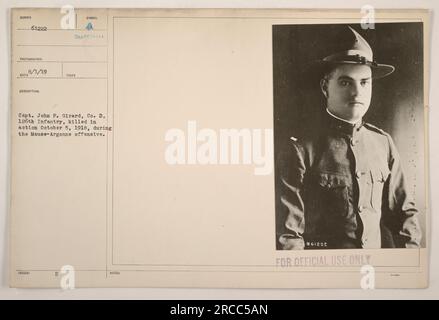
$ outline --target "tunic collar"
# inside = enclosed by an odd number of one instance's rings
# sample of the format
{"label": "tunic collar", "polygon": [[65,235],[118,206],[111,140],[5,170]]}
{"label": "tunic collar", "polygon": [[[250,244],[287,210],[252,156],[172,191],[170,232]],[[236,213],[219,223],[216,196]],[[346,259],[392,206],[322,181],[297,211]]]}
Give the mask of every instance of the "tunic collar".
{"label": "tunic collar", "polygon": [[362,119],[356,123],[352,123],[346,120],[340,118],[331,113],[328,109],[326,109],[327,113],[327,117],[329,121],[330,127],[336,129],[336,130],[349,135],[353,135],[355,131],[359,131],[363,124],[364,123]]}

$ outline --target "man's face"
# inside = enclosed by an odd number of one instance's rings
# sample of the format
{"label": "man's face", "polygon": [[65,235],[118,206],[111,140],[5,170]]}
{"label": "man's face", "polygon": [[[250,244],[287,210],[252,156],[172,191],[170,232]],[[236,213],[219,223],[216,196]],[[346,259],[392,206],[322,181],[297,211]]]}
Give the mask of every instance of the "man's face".
{"label": "man's face", "polygon": [[326,80],[322,80],[321,85],[322,90],[327,99],[327,106],[330,112],[343,119],[354,122],[359,121],[367,111],[370,105],[372,89],[372,77],[371,67],[364,65],[354,65],[344,64],[336,67]]}

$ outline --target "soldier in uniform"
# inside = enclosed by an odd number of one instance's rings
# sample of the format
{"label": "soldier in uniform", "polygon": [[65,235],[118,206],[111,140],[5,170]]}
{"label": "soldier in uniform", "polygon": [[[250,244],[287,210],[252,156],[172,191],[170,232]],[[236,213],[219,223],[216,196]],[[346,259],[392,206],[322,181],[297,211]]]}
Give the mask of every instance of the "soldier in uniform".
{"label": "soldier in uniform", "polygon": [[374,61],[372,49],[363,37],[352,28],[347,27],[348,40],[340,42],[341,50],[319,61],[317,65],[325,71],[319,85],[326,101],[326,117],[323,125],[318,132],[292,141],[281,166],[289,168],[280,174],[281,182],[280,199],[284,210],[281,223],[277,230],[278,248],[286,250],[310,248],[325,249],[364,248],[416,248],[420,247],[421,231],[418,220],[418,211],[408,193],[398,153],[390,134],[362,120],[370,105],[373,80],[384,77],[392,73],[395,69],[392,65],[379,64]]}

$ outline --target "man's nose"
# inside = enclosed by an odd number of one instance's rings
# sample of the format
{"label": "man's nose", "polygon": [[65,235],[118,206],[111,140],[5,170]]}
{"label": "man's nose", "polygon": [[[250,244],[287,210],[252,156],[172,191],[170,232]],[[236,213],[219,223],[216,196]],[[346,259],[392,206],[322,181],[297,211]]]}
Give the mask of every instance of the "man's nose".
{"label": "man's nose", "polygon": [[356,97],[360,95],[360,83],[354,82],[353,82],[351,86],[351,95],[352,97]]}

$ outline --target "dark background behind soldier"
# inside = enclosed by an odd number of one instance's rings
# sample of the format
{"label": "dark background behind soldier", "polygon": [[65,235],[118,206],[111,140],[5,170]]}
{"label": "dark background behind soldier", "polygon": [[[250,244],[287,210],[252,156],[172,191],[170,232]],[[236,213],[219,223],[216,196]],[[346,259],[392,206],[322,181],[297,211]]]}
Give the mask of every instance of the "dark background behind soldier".
{"label": "dark background behind soldier", "polygon": [[[395,73],[385,78],[374,80],[371,105],[364,118],[368,122],[381,128],[391,135],[398,149],[406,176],[408,188],[416,201],[416,205],[420,212],[420,222],[424,236],[425,234],[425,170],[423,90],[423,60],[422,23],[375,23],[375,29],[363,30],[360,25],[349,24],[363,35],[374,50],[374,57],[396,67]],[[319,130],[319,124],[326,111],[325,102],[319,86],[321,74],[308,68],[311,61],[320,59],[334,52],[335,39],[341,28],[346,28],[346,25],[273,25],[273,70],[274,104],[274,141],[276,190],[279,189],[279,170],[278,163],[280,152],[288,148],[290,137],[298,137],[313,130]],[[280,199],[276,196],[276,214],[282,212]],[[276,224],[283,223],[282,217],[276,216]],[[425,235],[420,244],[425,247]]]}

